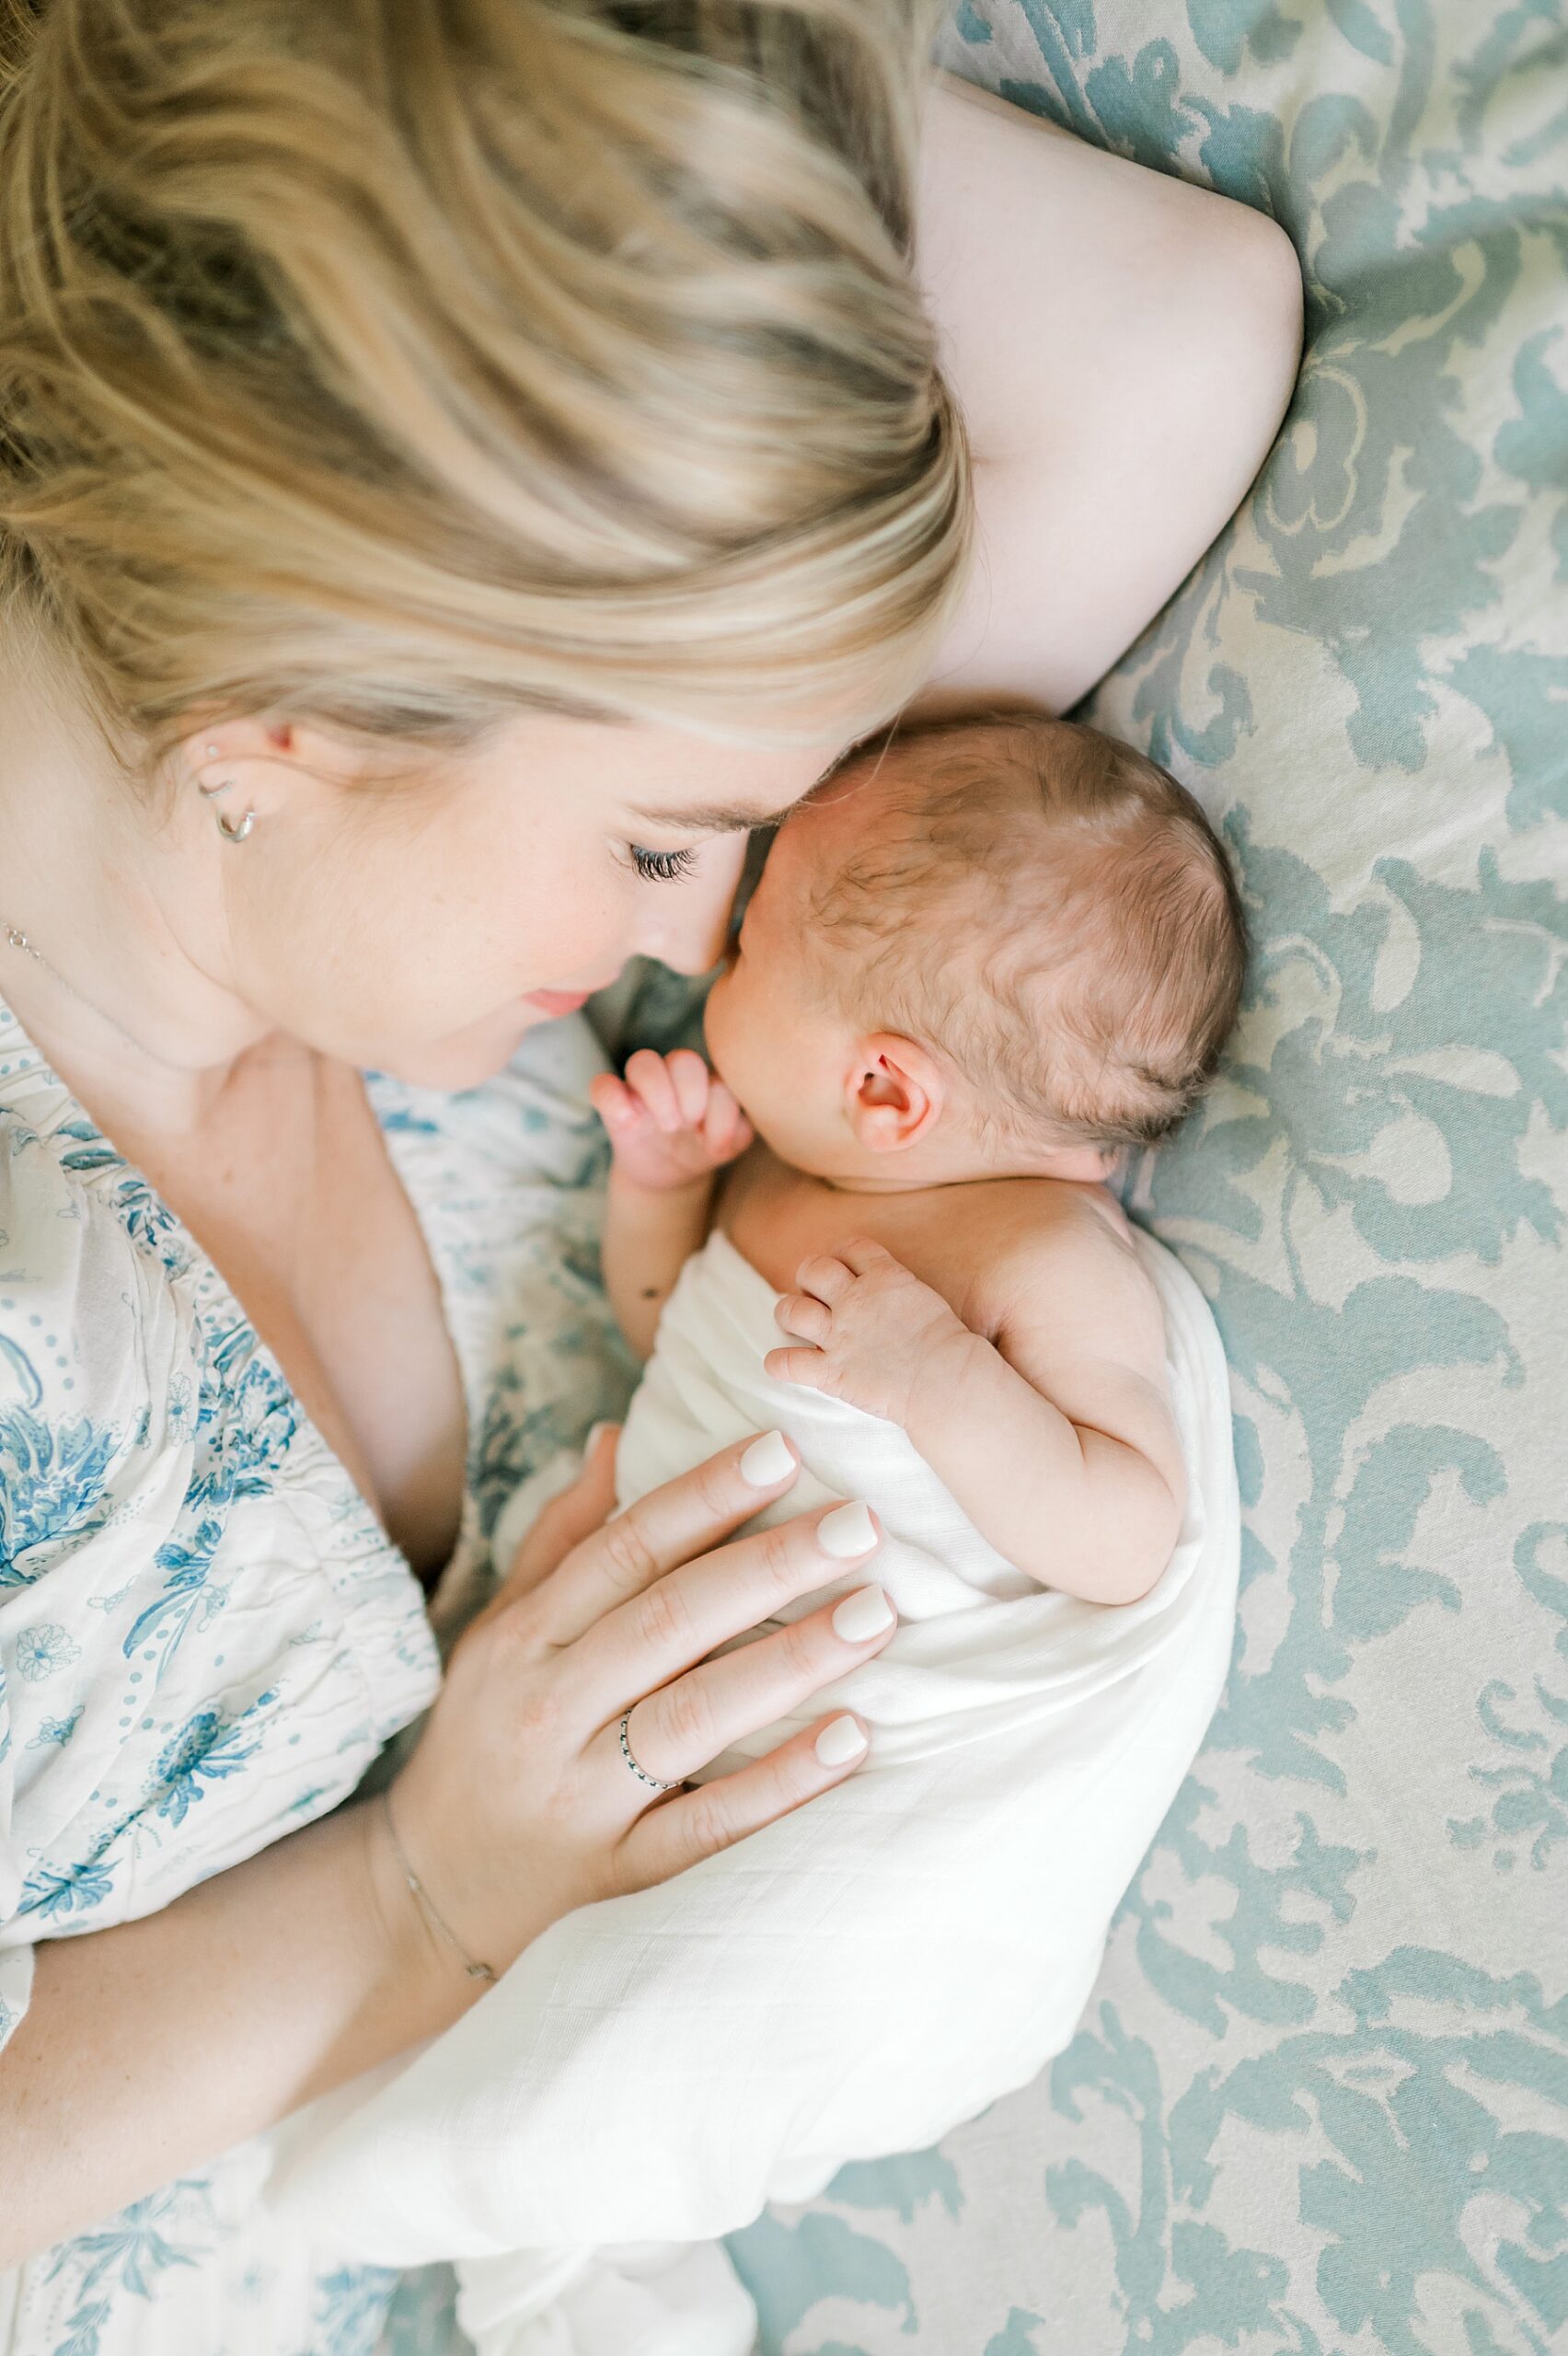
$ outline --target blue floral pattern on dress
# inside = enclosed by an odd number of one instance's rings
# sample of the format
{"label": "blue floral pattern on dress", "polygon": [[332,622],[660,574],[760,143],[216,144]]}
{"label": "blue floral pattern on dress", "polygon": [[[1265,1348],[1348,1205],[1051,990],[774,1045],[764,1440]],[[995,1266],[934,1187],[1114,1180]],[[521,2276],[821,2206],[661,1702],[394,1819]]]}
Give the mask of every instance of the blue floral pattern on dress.
{"label": "blue floral pattern on dress", "polygon": [[54,1623],[40,1622],[19,1633],[13,1650],[13,1666],[18,1674],[35,1683],[71,1665],[81,1657],[81,1648],[71,1640],[64,1628]]}
{"label": "blue floral pattern on dress", "polygon": [[[85,1420],[52,1425],[26,1405],[0,1413],[0,1588],[29,1584],[28,1553],[66,1528],[84,1535],[103,1496],[107,1470],[116,1451],[116,1434]],[[11,1366],[41,1398],[41,1387],[26,1354],[13,1342],[7,1354]]]}
{"label": "blue floral pattern on dress", "polygon": [[[223,1279],[140,1175],[127,1166],[0,1007],[0,2043],[23,2017],[30,1982],[29,1941],[130,1920],[339,1804],[433,1692],[439,1654],[418,1585],[321,1439]],[[633,1374],[597,1285],[596,1199],[605,1163],[585,1085],[601,1060],[583,1023],[551,1025],[491,1087],[453,1099],[373,1080],[372,1097],[431,1245],[461,1363],[469,1411],[469,1491],[462,1542],[443,1588],[449,1637],[485,1591],[490,1574],[479,1496],[535,1469],[625,1400]],[[258,2198],[267,2140],[261,2137],[0,2278],[0,2318],[14,2302],[9,2356],[369,2356],[383,2342],[424,2356],[460,2351],[450,2269],[423,2269],[407,2279],[340,2254],[274,2248]]]}

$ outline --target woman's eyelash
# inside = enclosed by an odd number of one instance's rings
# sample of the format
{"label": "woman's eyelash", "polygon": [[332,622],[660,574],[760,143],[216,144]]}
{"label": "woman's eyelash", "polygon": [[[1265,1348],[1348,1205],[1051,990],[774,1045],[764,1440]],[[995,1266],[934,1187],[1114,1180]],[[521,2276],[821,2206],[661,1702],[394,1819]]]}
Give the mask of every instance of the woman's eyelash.
{"label": "woman's eyelash", "polygon": [[628,846],[632,860],[640,878],[650,881],[673,882],[688,873],[695,863],[697,856],[695,849],[688,847],[674,850],[649,850],[639,845]]}

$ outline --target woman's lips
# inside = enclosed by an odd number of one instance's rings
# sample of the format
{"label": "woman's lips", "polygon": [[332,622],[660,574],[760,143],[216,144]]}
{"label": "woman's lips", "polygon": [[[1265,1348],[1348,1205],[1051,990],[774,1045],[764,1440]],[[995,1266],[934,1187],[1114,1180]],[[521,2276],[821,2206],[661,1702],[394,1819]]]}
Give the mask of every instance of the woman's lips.
{"label": "woman's lips", "polygon": [[593,993],[587,989],[571,991],[546,988],[525,994],[525,1002],[540,1010],[549,1016],[563,1015],[579,1010]]}

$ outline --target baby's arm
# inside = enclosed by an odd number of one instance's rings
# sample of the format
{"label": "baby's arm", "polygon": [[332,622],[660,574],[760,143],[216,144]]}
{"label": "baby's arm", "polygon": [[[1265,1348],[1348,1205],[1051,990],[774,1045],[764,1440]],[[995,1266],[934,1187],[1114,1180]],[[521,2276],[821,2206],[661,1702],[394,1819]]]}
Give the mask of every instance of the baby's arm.
{"label": "baby's arm", "polygon": [[941,1296],[872,1242],[856,1242],[801,1265],[798,1292],[778,1303],[778,1323],[806,1344],[770,1352],[767,1369],[899,1423],[984,1537],[1006,1559],[1043,1585],[1101,1603],[1131,1603],[1149,1590],[1174,1552],[1184,1507],[1184,1464],[1165,1389],[1161,1314],[1144,1274],[1108,1233],[1104,1250],[1054,1251],[1032,1276],[1020,1269],[1015,1308],[995,1343],[967,1327]]}
{"label": "baby's arm", "polygon": [[590,1098],[608,1130],[613,1154],[603,1247],[605,1289],[627,1340],[642,1358],[651,1354],[659,1316],[686,1259],[701,1245],[706,1232],[716,1171],[745,1149],[753,1134],[735,1100],[697,1053],[682,1049],[666,1057],[644,1049],[629,1057],[623,1080],[604,1073],[591,1084]]}

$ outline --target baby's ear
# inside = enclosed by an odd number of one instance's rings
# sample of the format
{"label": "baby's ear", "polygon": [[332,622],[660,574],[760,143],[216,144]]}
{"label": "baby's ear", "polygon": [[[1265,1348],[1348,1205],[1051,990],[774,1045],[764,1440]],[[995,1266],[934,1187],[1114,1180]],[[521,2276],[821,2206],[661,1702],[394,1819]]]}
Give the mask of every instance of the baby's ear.
{"label": "baby's ear", "polygon": [[916,1043],[897,1034],[877,1034],[858,1042],[845,1081],[846,1114],[858,1143],[868,1152],[890,1152],[903,1149],[931,1132],[941,1114],[945,1099],[943,1077],[934,1058]]}

